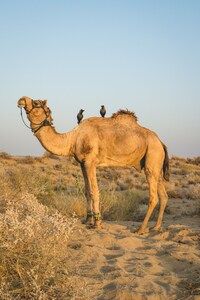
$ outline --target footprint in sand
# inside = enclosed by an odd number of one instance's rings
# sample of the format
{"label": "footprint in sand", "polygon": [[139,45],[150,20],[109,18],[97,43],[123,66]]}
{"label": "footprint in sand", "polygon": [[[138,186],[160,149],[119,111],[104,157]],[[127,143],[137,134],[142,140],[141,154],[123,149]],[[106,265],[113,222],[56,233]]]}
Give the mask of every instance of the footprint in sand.
{"label": "footprint in sand", "polygon": [[107,253],[103,255],[106,260],[105,261],[105,265],[100,268],[100,272],[106,275],[112,280],[120,276],[121,272],[121,269],[117,263],[118,262],[118,258],[123,256],[124,255],[124,251],[121,247],[115,246],[106,248]]}
{"label": "footprint in sand", "polygon": [[111,251],[118,250],[123,250],[121,247],[117,246],[114,246],[106,248],[108,250],[113,250]]}

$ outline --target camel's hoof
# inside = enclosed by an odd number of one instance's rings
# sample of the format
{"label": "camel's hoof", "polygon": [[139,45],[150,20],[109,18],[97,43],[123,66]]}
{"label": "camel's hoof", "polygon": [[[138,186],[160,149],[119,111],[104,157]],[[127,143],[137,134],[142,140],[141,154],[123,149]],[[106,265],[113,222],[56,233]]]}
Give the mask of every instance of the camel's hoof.
{"label": "camel's hoof", "polygon": [[162,227],[158,227],[154,226],[153,228],[152,226],[149,230],[150,232],[154,232],[158,231],[159,232],[163,232],[163,231]]}
{"label": "camel's hoof", "polygon": [[137,235],[142,235],[149,232],[149,229],[148,228],[142,229],[144,228],[139,228],[133,233],[139,234]]}
{"label": "camel's hoof", "polygon": [[94,227],[96,229],[101,229],[102,228],[102,224],[101,220],[95,220]]}
{"label": "camel's hoof", "polygon": [[101,223],[96,223],[95,221],[95,224],[87,224],[87,228],[90,229],[102,229],[103,227]]}
{"label": "camel's hoof", "polygon": [[88,230],[89,229],[94,229],[94,224],[86,224]]}
{"label": "camel's hoof", "polygon": [[94,219],[92,217],[88,217],[90,218],[87,218],[83,220],[82,219],[82,224],[85,224],[89,226],[94,226]]}

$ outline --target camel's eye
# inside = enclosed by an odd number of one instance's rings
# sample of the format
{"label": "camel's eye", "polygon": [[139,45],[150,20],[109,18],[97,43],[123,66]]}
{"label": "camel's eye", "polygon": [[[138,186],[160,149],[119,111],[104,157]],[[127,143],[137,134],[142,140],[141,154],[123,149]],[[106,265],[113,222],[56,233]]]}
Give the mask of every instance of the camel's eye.
{"label": "camel's eye", "polygon": [[41,107],[40,101],[36,100],[33,102],[33,106],[36,107]]}

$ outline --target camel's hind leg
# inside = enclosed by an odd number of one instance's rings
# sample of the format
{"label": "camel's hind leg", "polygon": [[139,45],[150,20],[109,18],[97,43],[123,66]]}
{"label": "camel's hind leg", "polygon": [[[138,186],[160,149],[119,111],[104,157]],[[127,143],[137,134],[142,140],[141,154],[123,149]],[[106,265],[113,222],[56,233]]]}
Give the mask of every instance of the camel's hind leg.
{"label": "camel's hind leg", "polygon": [[155,226],[150,229],[152,231],[157,231],[161,229],[162,219],[163,219],[163,215],[168,199],[168,198],[164,184],[162,178],[160,178],[158,185],[158,192],[160,203],[159,212],[157,222]]}
{"label": "camel's hind leg", "polygon": [[146,173],[147,178],[149,185],[149,204],[147,212],[144,220],[142,224],[136,232],[136,233],[141,234],[145,233],[145,230],[148,224],[148,222],[155,207],[158,202],[158,193],[157,195],[158,182],[157,177],[156,177],[151,174]]}

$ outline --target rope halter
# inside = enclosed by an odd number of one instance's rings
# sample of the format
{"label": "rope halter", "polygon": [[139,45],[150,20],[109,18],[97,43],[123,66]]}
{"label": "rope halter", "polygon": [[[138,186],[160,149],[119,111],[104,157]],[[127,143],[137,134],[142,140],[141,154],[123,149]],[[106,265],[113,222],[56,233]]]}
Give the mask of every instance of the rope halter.
{"label": "rope halter", "polygon": [[35,109],[37,109],[42,108],[45,114],[45,118],[42,122],[38,123],[35,123],[31,121],[30,120],[31,124],[38,126],[36,128],[32,128],[26,124],[23,117],[22,108],[21,109],[21,117],[23,122],[27,128],[31,129],[34,134],[38,131],[44,126],[52,126],[52,122],[48,120],[51,114],[51,110],[46,106],[44,105],[42,101],[38,100],[32,100],[32,107],[29,111],[24,108],[26,112],[27,115],[31,115],[29,114]]}

